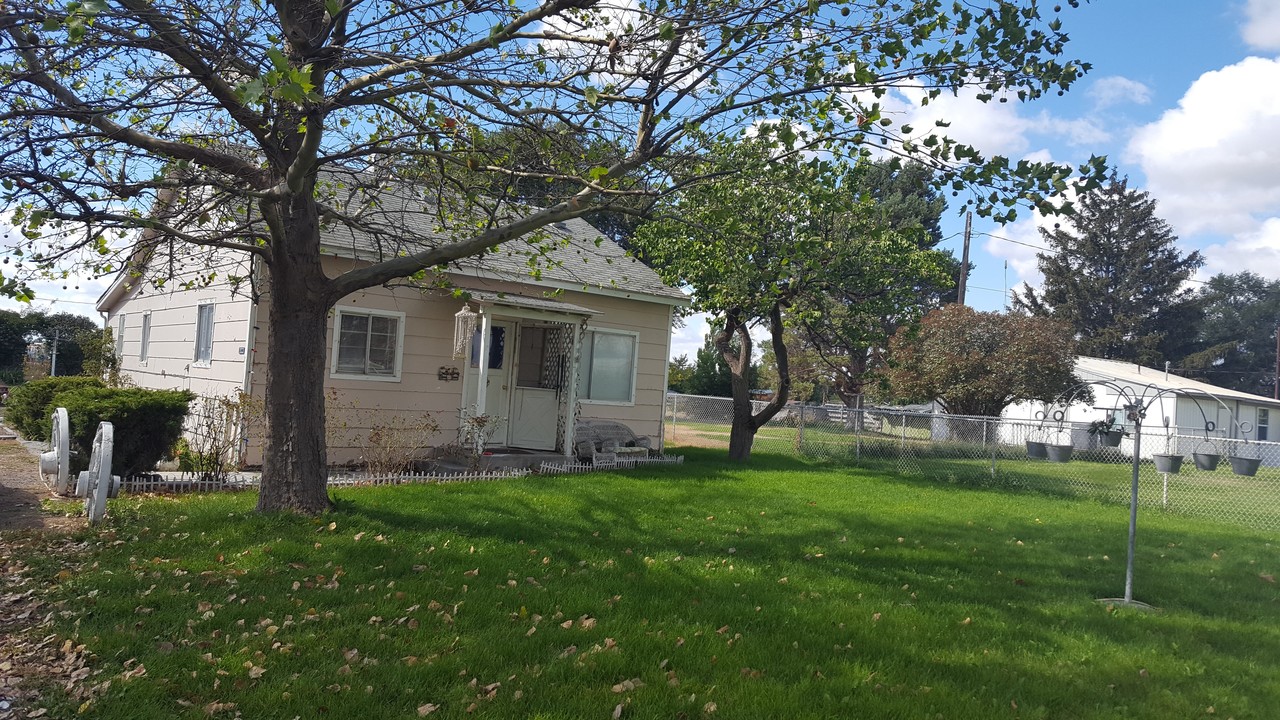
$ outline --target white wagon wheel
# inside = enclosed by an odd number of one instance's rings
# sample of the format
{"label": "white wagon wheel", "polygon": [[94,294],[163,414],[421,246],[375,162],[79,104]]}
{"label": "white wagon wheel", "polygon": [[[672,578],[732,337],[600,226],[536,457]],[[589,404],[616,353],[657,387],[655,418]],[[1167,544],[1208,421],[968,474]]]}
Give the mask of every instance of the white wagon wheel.
{"label": "white wagon wheel", "polygon": [[69,467],[70,453],[69,423],[67,409],[58,406],[52,415],[50,445],[50,450],[41,454],[39,465],[40,478],[57,494],[70,494],[72,490],[72,480]]}
{"label": "white wagon wheel", "polygon": [[81,476],[87,475],[87,484],[85,498],[86,513],[90,525],[97,525],[105,516],[107,501],[113,481],[111,473],[114,438],[114,428],[111,422],[102,422],[95,437],[89,470]]}

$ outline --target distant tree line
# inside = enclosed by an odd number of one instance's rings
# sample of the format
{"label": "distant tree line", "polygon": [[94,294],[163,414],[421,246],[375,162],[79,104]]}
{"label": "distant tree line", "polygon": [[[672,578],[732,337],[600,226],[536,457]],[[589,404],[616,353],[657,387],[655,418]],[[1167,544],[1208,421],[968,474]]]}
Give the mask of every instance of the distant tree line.
{"label": "distant tree line", "polygon": [[23,382],[28,359],[28,350],[37,344],[43,344],[44,350],[38,362],[31,363],[43,377],[50,369],[55,340],[57,344],[57,375],[62,376],[89,374],[97,376],[103,374],[105,362],[109,362],[110,348],[105,347],[104,331],[92,320],[84,316],[66,312],[48,313],[33,310],[22,313],[0,309],[0,381],[11,386]]}

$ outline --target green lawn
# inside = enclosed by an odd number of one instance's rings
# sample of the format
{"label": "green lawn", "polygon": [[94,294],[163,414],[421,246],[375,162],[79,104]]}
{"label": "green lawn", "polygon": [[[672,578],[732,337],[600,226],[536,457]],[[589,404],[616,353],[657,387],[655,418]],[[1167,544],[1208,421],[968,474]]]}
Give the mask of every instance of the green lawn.
{"label": "green lawn", "polygon": [[[337,490],[341,510],[319,519],[254,516],[252,495],[117,500],[81,571],[56,576],[52,560],[39,566],[55,585],[60,631],[85,646],[109,686],[84,709],[81,717],[407,718],[703,718],[1275,718],[1280,710],[1280,561],[1272,534],[1150,511],[1140,518],[1135,596],[1162,609],[1149,614],[1094,602],[1123,592],[1127,507],[1033,492],[960,486],[758,454],[748,469],[720,462],[720,452],[688,451],[687,465],[642,471],[467,484]],[[50,717],[74,717],[80,707],[53,694]]]}

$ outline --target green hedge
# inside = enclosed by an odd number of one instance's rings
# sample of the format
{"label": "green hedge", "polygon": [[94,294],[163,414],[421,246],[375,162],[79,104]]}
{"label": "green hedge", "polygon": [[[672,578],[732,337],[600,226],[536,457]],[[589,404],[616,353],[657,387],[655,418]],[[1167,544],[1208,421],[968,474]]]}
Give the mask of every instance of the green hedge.
{"label": "green hedge", "polygon": [[53,398],[53,406],[67,408],[71,430],[71,447],[79,453],[72,461],[72,468],[77,472],[88,467],[94,439],[101,421],[113,423],[114,435],[112,474],[128,477],[153,471],[155,466],[179,438],[194,394],[184,390],[151,390],[136,388],[119,389],[99,387],[83,387],[60,393]]}
{"label": "green hedge", "polygon": [[26,439],[36,441],[48,441],[51,433],[51,414],[58,405],[53,404],[54,397],[60,393],[85,388],[104,388],[104,383],[97,378],[84,376],[68,376],[39,379],[11,388],[5,415],[7,425],[19,432]]}

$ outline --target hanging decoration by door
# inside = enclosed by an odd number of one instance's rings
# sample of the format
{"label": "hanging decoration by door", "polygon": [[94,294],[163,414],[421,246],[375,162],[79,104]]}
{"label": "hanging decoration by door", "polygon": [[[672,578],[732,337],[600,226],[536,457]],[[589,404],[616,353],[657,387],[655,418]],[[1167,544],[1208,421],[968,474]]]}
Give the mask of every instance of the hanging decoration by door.
{"label": "hanging decoration by door", "polygon": [[464,303],[464,307],[455,315],[455,325],[453,355],[455,359],[464,357],[467,352],[468,346],[474,334],[478,321],[479,313],[470,309],[469,304]]}

